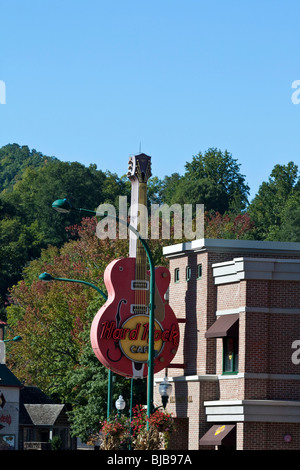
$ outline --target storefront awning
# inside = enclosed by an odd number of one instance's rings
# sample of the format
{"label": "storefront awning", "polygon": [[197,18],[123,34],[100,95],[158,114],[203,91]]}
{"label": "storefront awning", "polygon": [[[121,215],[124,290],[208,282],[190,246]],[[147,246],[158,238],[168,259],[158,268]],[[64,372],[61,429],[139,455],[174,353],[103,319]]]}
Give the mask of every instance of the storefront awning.
{"label": "storefront awning", "polygon": [[209,430],[200,440],[200,445],[209,445],[218,446],[222,445],[229,446],[234,446],[236,443],[236,428],[235,424],[227,424],[225,425],[213,425]]}
{"label": "storefront awning", "polygon": [[205,334],[206,339],[207,338],[230,337],[238,336],[238,326],[239,314],[226,314],[219,317],[213,325],[209,328]]}

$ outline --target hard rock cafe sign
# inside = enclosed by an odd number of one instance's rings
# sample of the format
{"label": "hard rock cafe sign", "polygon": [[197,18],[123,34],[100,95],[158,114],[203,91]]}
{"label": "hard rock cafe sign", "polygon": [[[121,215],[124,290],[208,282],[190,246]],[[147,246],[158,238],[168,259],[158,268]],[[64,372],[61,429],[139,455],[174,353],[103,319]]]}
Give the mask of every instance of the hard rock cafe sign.
{"label": "hard rock cafe sign", "polygon": [[[146,268],[146,253],[139,240],[131,240],[129,257],[115,260],[108,265],[104,274],[104,280],[108,294],[108,299],[98,312],[93,320],[91,330],[91,343],[96,356],[107,367],[117,374],[129,377],[146,377],[148,373],[147,363],[149,351],[149,273]],[[170,274],[167,268],[158,266],[155,270],[155,275],[154,350],[154,373],[166,367],[173,359],[177,351],[179,343],[179,333],[178,322],[171,308],[164,298],[170,282]],[[150,157],[140,154],[132,158],[129,174],[132,185],[132,198],[140,204],[146,205],[146,188],[147,180],[150,175]]]}
{"label": "hard rock cafe sign", "polygon": [[[149,318],[145,315],[136,315],[138,316],[128,318],[123,324],[121,328],[115,328],[115,322],[103,322],[100,339],[112,339],[115,341],[119,340],[119,345],[120,349],[125,356],[132,361],[143,363],[147,361],[148,355],[149,333]],[[174,346],[174,350],[178,345],[178,330],[174,324],[170,330],[164,330],[162,326],[159,322],[155,321],[154,334],[155,351],[156,355],[160,355],[166,342],[170,342]]]}

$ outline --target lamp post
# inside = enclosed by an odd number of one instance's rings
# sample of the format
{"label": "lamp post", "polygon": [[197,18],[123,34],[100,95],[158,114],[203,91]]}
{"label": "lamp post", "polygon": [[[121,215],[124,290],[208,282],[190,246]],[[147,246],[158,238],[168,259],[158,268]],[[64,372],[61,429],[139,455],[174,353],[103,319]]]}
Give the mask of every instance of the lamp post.
{"label": "lamp post", "polygon": [[[88,286],[94,288],[97,292],[101,294],[105,301],[106,299],[107,301],[107,295],[99,288],[90,282],[65,278],[57,278],[46,272],[43,273],[38,276],[40,280],[48,282],[55,281],[72,282],[76,283],[80,283]],[[112,395],[113,379],[113,375],[112,371],[108,368],[108,392],[107,415],[107,419],[110,416],[112,407]]]}
{"label": "lamp post", "polygon": [[[153,410],[153,396],[154,374],[154,320],[155,298],[155,268],[151,252],[148,245],[137,230],[125,221],[109,214],[106,214],[106,216],[114,219],[126,226],[132,231],[141,242],[146,252],[149,264],[150,272],[150,294],[149,317],[149,338],[148,369],[147,407],[147,416],[149,418]],[[103,217],[105,214],[100,212],[90,210],[81,208],[74,208],[67,199],[60,199],[53,202],[52,208],[61,213],[68,213],[72,211],[90,215]],[[149,431],[149,424],[147,421],[147,428]]]}

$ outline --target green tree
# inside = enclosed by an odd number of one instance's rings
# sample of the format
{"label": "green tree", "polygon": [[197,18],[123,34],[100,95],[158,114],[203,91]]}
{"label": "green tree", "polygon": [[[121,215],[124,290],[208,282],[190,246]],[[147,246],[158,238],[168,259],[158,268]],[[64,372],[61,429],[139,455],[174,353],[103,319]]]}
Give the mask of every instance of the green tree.
{"label": "green tree", "polygon": [[218,213],[205,213],[204,222],[204,230],[205,238],[239,239],[254,239],[255,226],[248,213],[244,213],[240,214],[230,213],[221,214],[217,212]]}
{"label": "green tree", "polygon": [[162,203],[171,204],[174,196],[174,192],[176,189],[179,183],[182,178],[183,177],[178,174],[180,173],[172,173],[171,176],[165,176],[163,180],[161,182],[161,187],[160,191],[161,199]]}
{"label": "green tree", "polygon": [[16,183],[21,176],[24,170],[29,167],[33,167],[35,168],[40,167],[46,164],[50,161],[57,160],[53,157],[44,156],[41,152],[38,152],[34,149],[30,150],[27,146],[20,146],[15,143],[13,144],[9,144],[0,148],[0,192],[4,189]]}
{"label": "green tree", "polygon": [[248,210],[251,217],[255,224],[256,228],[255,235],[257,239],[264,240],[274,240],[299,241],[297,233],[297,227],[292,225],[297,224],[297,214],[299,214],[299,200],[300,182],[298,168],[292,161],[285,165],[275,165],[267,182],[263,182],[260,187],[258,192],[251,203]]}
{"label": "green tree", "polygon": [[278,241],[300,242],[300,185],[298,184],[293,190],[291,195],[289,196],[282,213],[281,220],[281,224],[280,228],[278,232]]}
{"label": "green tree", "polygon": [[163,185],[163,194],[166,198],[169,204],[177,203],[182,204],[188,203],[193,204],[204,204],[206,211],[216,211],[222,214],[229,210],[233,210],[238,212],[244,209],[248,202],[249,188],[245,181],[245,176],[240,173],[240,166],[228,151],[223,152],[214,148],[210,148],[204,154],[200,153],[192,158],[192,162],[187,162],[185,166],[185,174],[181,177],[175,173],[169,178],[165,178]]}

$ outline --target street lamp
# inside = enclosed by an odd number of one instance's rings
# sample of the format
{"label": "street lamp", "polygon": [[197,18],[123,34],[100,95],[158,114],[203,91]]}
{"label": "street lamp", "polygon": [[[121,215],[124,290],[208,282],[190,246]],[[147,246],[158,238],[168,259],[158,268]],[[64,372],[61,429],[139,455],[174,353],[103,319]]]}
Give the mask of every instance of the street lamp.
{"label": "street lamp", "polygon": [[[148,366],[148,379],[147,402],[147,415],[149,419],[153,409],[153,396],[154,374],[154,320],[155,298],[155,268],[151,252],[148,245],[137,230],[125,221],[107,213],[106,216],[114,219],[126,226],[135,234],[142,244],[146,252],[149,264],[150,272],[150,293],[149,316],[149,341]],[[102,212],[93,211],[81,208],[74,208],[67,199],[60,199],[53,202],[52,208],[61,213],[68,213],[73,211],[90,215],[103,217],[105,214]],[[147,422],[147,428],[149,431],[149,422]]]}
{"label": "street lamp", "polygon": [[165,409],[172,391],[172,386],[169,382],[167,377],[165,377],[163,381],[160,383],[159,388],[159,392],[161,396],[164,409]]}
{"label": "street lamp", "polygon": [[118,412],[118,416],[120,419],[121,415],[121,411],[125,409],[126,403],[121,394],[117,400],[116,399],[115,405]]}

